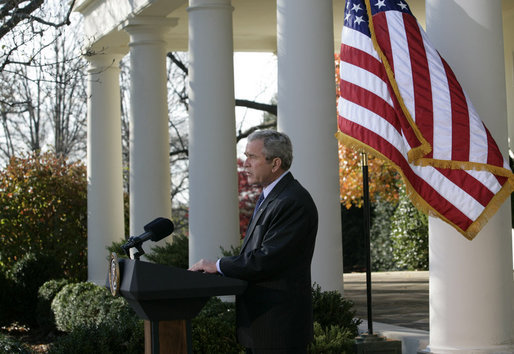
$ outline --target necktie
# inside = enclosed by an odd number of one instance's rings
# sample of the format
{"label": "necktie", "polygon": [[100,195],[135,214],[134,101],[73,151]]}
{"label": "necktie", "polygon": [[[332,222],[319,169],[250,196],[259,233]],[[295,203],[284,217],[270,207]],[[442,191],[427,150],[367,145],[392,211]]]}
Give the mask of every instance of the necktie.
{"label": "necktie", "polygon": [[263,201],[264,199],[264,193],[261,193],[261,194],[258,199],[256,203],[256,204],[252,218],[254,217],[257,212],[259,208],[259,207]]}

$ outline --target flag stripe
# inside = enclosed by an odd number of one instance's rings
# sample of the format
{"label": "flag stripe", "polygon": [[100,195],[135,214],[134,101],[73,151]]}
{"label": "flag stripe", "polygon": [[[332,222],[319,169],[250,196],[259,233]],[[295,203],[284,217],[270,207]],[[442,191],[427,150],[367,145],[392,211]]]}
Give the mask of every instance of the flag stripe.
{"label": "flag stripe", "polygon": [[407,30],[407,43],[411,60],[412,76],[414,95],[416,124],[424,133],[424,137],[430,145],[433,145],[433,122],[432,99],[430,81],[425,79],[430,76],[427,57],[422,37],[415,19],[403,13],[402,18]]}
{"label": "flag stripe", "polygon": [[[372,92],[366,90],[359,86],[345,81],[340,81],[344,84],[340,91],[341,98],[354,103],[358,102],[359,105],[367,109],[375,114],[379,117],[384,119],[396,130],[400,133],[401,128],[397,119],[396,118],[396,113],[393,108],[393,107],[388,104],[384,104],[380,97]],[[340,104],[344,104],[341,101]]]}
{"label": "flag stripe", "polygon": [[[355,135],[360,136],[362,141],[377,151],[382,151],[387,153],[390,161],[401,169],[407,180],[416,191],[420,191],[419,195],[429,204],[435,205],[435,210],[451,220],[455,220],[457,225],[463,229],[467,229],[472,223],[472,219],[467,216],[453,204],[446,199],[428,183],[424,178],[418,175],[424,173],[419,170],[423,167],[409,165],[401,153],[388,140],[356,123],[352,120],[347,120],[343,117],[339,115],[339,125],[345,127],[345,131],[341,131],[350,136]],[[450,195],[451,200],[460,199],[457,195],[453,194],[451,189],[447,189],[442,192]],[[434,179],[441,179],[441,175],[437,176],[434,172]],[[412,167],[416,169],[415,173]]]}
{"label": "flag stripe", "polygon": [[403,0],[347,0],[341,46],[340,83],[340,97],[338,103],[338,124],[342,141],[358,145],[389,160],[402,174],[415,202],[420,206],[433,212],[454,226],[467,238],[472,239],[512,189],[514,177],[490,133],[483,124],[452,70],[432,45]]}
{"label": "flag stripe", "polygon": [[425,32],[420,30],[423,39],[423,43],[427,57],[427,61],[430,80],[431,94],[433,111],[432,114],[433,124],[432,151],[430,157],[442,160],[451,160],[452,134],[452,128],[448,121],[447,117],[451,115],[451,105],[448,99],[449,95],[449,88],[447,78],[444,74],[441,58],[435,49],[428,45]]}
{"label": "flag stripe", "polygon": [[444,70],[448,79],[450,94],[452,125],[452,155],[451,159],[455,161],[469,161],[469,150],[470,152],[469,144],[470,126],[467,103],[458,81],[446,62],[443,59]]}
{"label": "flag stripe", "polygon": [[494,142],[489,141],[488,133],[486,128],[478,116],[475,112],[469,99],[466,94],[467,106],[471,108],[472,114],[470,117],[470,137],[469,135],[470,143],[470,161],[484,164],[488,163],[487,159],[489,154],[491,153],[495,154],[495,152],[489,152],[489,150],[495,146]]}

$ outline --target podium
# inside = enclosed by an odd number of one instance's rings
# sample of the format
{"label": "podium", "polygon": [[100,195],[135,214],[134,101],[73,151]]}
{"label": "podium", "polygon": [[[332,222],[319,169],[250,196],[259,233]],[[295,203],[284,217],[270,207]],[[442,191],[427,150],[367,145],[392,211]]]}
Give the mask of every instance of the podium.
{"label": "podium", "polygon": [[[114,295],[120,295],[124,297],[139,317],[150,322],[151,342],[151,353],[156,354],[162,352],[191,352],[190,320],[198,314],[211,296],[236,295],[240,294],[245,290],[247,285],[246,281],[216,275],[190,271],[170,266],[156,264],[138,260],[118,259],[114,256],[111,260],[107,286]],[[182,347],[187,347],[187,351],[180,351],[170,348],[160,348],[159,332],[163,333],[163,324],[173,332],[177,327],[188,327],[186,338],[187,345],[175,345]],[[145,321],[145,353],[147,353],[148,345],[148,322]],[[173,346],[169,341],[165,341],[161,344]],[[172,336],[177,334],[168,333]]]}

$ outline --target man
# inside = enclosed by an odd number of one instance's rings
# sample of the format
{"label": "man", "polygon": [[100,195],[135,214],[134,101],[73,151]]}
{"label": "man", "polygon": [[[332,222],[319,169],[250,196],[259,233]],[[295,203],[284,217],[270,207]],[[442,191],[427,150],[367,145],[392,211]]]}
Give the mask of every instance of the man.
{"label": "man", "polygon": [[307,346],[313,338],[313,328],[310,267],[313,254],[318,223],[317,209],[310,195],[288,171],[292,162],[292,148],[290,140],[286,134],[268,130],[254,132],[249,136],[245,152],[246,158],[244,165],[249,183],[262,186],[264,199],[258,206],[251,220],[239,256],[221,257],[217,262],[201,260],[192,266],[189,270],[213,273],[218,272],[226,276],[248,281],[248,286],[245,292],[236,298],[237,333],[239,342],[246,347],[248,353],[306,353]]}

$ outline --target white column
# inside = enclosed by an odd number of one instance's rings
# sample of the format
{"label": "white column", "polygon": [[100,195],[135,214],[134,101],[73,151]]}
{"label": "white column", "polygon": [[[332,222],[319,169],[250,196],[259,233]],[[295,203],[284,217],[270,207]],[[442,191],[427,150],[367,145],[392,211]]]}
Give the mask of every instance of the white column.
{"label": "white column", "polygon": [[317,205],[319,216],[319,226],[312,268],[313,281],[317,283],[325,290],[343,290],[342,278],[343,274],[341,224],[339,193],[337,142],[334,135],[337,130],[334,67],[334,49],[332,1],[290,0],[277,0],[278,40],[278,126],[280,130],[289,135],[293,143],[294,157],[292,168],[293,174],[310,192]]}
{"label": "white column", "polygon": [[[176,25],[176,19],[156,17],[137,17],[129,20],[124,25],[124,29],[130,34],[130,78],[131,82],[130,99],[130,165],[129,169],[130,183],[130,236],[138,235],[143,232],[143,226],[157,217],[171,218],[171,183],[169,154],[170,150],[168,120],[167,93],[166,51],[164,35],[171,27]],[[156,244],[148,243],[149,248]],[[157,244],[163,244],[166,239]]]}
{"label": "white column", "polygon": [[190,127],[189,142],[189,260],[192,264],[202,258],[214,259],[220,256],[220,246],[226,249],[239,244],[239,231],[236,156],[234,79],[233,60],[232,8],[230,0],[190,0],[188,9],[189,17],[189,52],[190,56],[189,89],[190,106],[189,111],[189,123]]}
{"label": "white column", "polygon": [[[474,239],[470,242],[441,220],[433,218],[429,219],[430,259],[430,340],[429,351],[435,353],[514,353],[512,308],[513,288],[510,207],[508,200]],[[426,7],[427,33],[433,44],[453,69],[462,86],[469,96],[480,116],[491,132],[502,152],[507,153],[507,124],[502,26],[501,0],[427,0]]]}
{"label": "white column", "polygon": [[111,245],[114,241],[118,242],[124,238],[123,192],[120,99],[119,74],[119,62],[125,54],[113,54],[103,53],[86,57],[89,62],[88,76],[87,157],[88,203],[88,217],[87,221],[88,239],[88,280],[100,285],[104,285],[107,268],[107,260],[108,252],[106,247]]}

